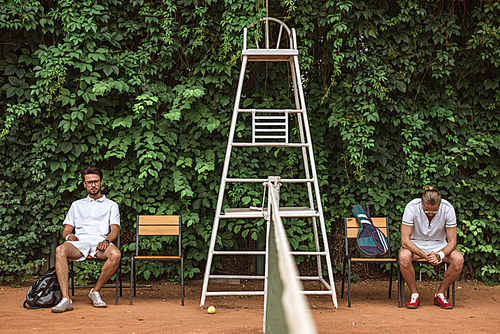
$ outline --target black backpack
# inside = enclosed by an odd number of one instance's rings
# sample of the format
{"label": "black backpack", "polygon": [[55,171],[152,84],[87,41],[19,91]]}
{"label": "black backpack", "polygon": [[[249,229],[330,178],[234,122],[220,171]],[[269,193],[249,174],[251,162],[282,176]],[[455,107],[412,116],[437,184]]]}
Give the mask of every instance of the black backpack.
{"label": "black backpack", "polygon": [[41,275],[38,279],[29,289],[26,296],[26,299],[23,304],[24,308],[32,309],[45,308],[54,306],[58,304],[62,299],[62,295],[57,277],[55,268],[53,267],[48,270]]}

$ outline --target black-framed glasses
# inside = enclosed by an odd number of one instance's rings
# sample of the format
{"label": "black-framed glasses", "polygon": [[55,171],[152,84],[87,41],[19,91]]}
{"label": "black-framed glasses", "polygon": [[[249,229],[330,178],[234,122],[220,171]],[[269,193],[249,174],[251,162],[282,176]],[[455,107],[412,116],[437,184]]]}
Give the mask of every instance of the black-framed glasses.
{"label": "black-framed glasses", "polygon": [[101,181],[99,180],[95,180],[97,181],[84,181],[84,182],[87,186],[96,185]]}

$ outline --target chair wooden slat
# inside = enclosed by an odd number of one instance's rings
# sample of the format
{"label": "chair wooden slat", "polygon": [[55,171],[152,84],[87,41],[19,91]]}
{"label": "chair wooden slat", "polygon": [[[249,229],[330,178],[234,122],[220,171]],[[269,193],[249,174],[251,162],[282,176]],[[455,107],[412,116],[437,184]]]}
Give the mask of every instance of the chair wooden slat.
{"label": "chair wooden slat", "polygon": [[168,226],[162,225],[148,226],[144,226],[140,225],[138,234],[142,236],[147,235],[153,235],[151,236],[158,235],[178,235],[179,233],[179,226]]}
{"label": "chair wooden slat", "polygon": [[142,215],[144,216],[139,216],[139,225],[144,225],[142,224],[151,225],[178,225],[179,223],[179,216],[171,216],[149,215]]}

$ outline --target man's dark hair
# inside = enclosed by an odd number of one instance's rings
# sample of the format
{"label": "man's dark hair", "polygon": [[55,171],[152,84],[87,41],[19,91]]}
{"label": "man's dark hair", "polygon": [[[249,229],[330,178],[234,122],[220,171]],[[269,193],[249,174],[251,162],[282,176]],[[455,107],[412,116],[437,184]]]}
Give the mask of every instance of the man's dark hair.
{"label": "man's dark hair", "polygon": [[97,167],[93,166],[89,166],[81,171],[82,179],[84,182],[85,180],[85,175],[91,174],[95,174],[99,175],[101,181],[102,181],[103,175],[102,171]]}

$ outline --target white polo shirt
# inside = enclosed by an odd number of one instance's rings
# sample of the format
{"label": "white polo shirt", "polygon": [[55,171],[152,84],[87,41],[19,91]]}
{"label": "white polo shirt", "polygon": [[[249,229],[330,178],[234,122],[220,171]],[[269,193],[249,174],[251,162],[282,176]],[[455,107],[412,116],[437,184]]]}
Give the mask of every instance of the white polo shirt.
{"label": "white polo shirt", "polygon": [[402,220],[402,224],[408,225],[413,227],[411,238],[412,241],[424,241],[446,243],[446,227],[456,227],[457,225],[455,211],[452,205],[446,200],[442,199],[439,207],[438,212],[430,222],[429,221],[423,209],[421,198],[418,198],[411,201],[406,205]]}
{"label": "white polo shirt", "polygon": [[89,196],[80,200],[73,202],[65,219],[63,224],[67,224],[73,226],[75,229],[75,236],[81,239],[95,240],[102,241],[107,238],[110,232],[110,225],[113,224],[120,225],[120,216],[118,204],[114,201],[107,199],[104,195],[96,201]]}

